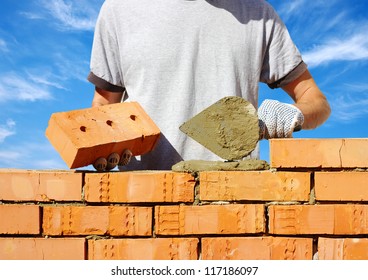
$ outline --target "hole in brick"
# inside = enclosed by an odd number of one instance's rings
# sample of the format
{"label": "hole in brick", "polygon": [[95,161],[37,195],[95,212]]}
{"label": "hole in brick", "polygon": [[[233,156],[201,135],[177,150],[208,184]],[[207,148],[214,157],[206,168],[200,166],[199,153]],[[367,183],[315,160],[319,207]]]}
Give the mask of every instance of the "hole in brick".
{"label": "hole in brick", "polygon": [[85,126],[81,126],[80,129],[82,132],[86,132],[86,127]]}
{"label": "hole in brick", "polygon": [[130,117],[134,122],[136,120],[136,116],[134,115],[130,115]]}
{"label": "hole in brick", "polygon": [[106,123],[107,125],[112,126],[112,122],[113,123],[111,120],[107,120]]}

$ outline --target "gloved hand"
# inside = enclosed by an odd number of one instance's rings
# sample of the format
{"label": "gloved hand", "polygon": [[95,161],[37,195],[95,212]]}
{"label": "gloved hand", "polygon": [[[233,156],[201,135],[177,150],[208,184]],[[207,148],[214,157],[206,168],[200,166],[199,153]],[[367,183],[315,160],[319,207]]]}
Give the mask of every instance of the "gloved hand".
{"label": "gloved hand", "polygon": [[293,131],[297,131],[301,130],[302,125],[304,122],[304,117],[301,111],[296,107],[290,104],[282,103],[278,101],[266,99],[262,103],[258,110],[258,114],[260,129],[260,139],[281,138],[291,138]]}

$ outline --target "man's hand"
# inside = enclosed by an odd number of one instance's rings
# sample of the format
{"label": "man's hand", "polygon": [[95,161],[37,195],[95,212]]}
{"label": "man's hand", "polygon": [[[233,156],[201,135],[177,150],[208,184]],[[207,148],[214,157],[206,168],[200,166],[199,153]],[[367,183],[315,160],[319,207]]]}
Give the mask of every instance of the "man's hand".
{"label": "man's hand", "polygon": [[292,105],[273,100],[266,99],[261,105],[258,110],[258,114],[260,129],[260,139],[281,138],[291,138],[293,131],[297,131],[300,130],[304,122],[304,117],[301,111],[296,107]]}

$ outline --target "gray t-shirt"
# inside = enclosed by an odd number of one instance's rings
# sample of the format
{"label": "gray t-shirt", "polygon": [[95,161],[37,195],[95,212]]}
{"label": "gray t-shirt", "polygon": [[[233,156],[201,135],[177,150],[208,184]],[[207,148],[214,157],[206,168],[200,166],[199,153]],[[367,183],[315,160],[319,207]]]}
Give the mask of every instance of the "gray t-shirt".
{"label": "gray t-shirt", "polygon": [[267,83],[271,88],[283,86],[303,73],[306,69],[299,52],[290,37],[286,27],[269,4],[262,0],[106,0],[101,9],[96,26],[91,59],[91,71],[88,80],[97,86],[106,90],[121,92],[126,91],[127,101],[138,101],[161,130],[162,136],[155,150],[128,165],[129,169],[170,169],[173,164],[183,159],[222,160],[211,152],[182,133],[179,129],[180,125],[224,96],[241,96],[258,108],[258,92],[259,82]]}

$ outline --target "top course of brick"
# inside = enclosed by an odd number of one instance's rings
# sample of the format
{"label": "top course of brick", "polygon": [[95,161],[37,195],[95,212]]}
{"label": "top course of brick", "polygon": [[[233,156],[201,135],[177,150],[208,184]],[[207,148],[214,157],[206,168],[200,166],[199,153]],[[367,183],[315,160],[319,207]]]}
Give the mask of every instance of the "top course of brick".
{"label": "top course of brick", "polygon": [[274,139],[270,140],[270,164],[272,168],[336,168],[340,169],[367,168],[368,164],[368,139],[358,138],[354,139]]}

